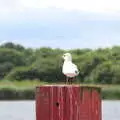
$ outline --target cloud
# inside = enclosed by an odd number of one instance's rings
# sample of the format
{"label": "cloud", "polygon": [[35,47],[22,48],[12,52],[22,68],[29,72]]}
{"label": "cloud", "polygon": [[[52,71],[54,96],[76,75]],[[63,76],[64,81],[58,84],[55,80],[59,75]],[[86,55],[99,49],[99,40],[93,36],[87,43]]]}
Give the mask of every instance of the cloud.
{"label": "cloud", "polygon": [[[105,46],[110,46],[116,44],[120,44],[120,17],[119,10],[120,12],[119,2],[118,0],[114,0],[112,3],[112,0],[83,0],[85,1],[79,0],[0,0],[0,41],[3,40],[1,43],[9,42],[10,41],[22,44],[26,46],[33,47],[46,46],[66,48],[87,48],[85,47],[93,48]],[[68,47],[67,42],[69,42],[69,46]]]}
{"label": "cloud", "polygon": [[102,48],[111,47],[115,45],[120,45],[120,44],[119,40],[115,40],[115,41],[105,38],[107,39],[97,39],[97,41],[93,39],[94,40],[86,40],[86,41],[82,39],[83,40],[78,39],[66,40],[59,40],[61,41],[53,40],[47,40],[49,41],[43,40],[24,40],[26,41],[20,40],[15,40],[7,41],[3,42],[3,44],[7,42],[12,42],[16,44],[20,44],[27,48],[32,48],[47,47],[55,48],[68,49],[74,49],[81,48],[79,49],[88,48],[93,49]]}
{"label": "cloud", "polygon": [[53,7],[58,8],[62,8],[68,10],[74,10],[94,12],[98,12],[107,13],[105,12],[109,13],[120,12],[120,6],[119,8],[120,1],[118,0],[113,0],[115,1],[111,0],[0,0],[0,11],[3,12],[17,11],[21,12],[22,11],[24,12],[29,9],[35,9],[48,8]]}
{"label": "cloud", "polygon": [[84,20],[120,20],[120,16],[119,12],[120,12],[119,2],[118,0],[114,0],[114,2],[112,2],[112,0],[89,0],[47,0],[0,0],[0,22],[7,22],[26,21],[28,22],[32,20],[32,21],[36,20],[39,21],[43,20],[53,21],[60,21],[69,22],[68,19],[73,21],[76,22],[75,20],[81,21]]}
{"label": "cloud", "polygon": [[16,40],[0,40],[0,45],[2,45],[6,43],[11,42],[17,44],[21,43],[20,42]]}
{"label": "cloud", "polygon": [[1,42],[0,40],[0,45],[2,45],[8,42],[7,40],[2,40]]}

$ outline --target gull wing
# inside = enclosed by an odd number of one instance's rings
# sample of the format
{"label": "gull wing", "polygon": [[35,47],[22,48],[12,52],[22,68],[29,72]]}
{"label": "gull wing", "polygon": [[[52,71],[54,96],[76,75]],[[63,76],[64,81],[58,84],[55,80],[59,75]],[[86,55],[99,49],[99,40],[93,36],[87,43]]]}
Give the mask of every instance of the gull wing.
{"label": "gull wing", "polygon": [[79,69],[78,71],[77,65],[76,65],[72,63],[72,67],[77,75],[78,73],[79,75]]}

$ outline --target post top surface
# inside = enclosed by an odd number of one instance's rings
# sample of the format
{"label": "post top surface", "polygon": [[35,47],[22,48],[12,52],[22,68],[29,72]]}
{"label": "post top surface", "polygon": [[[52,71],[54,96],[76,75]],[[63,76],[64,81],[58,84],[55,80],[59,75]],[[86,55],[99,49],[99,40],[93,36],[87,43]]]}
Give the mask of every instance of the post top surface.
{"label": "post top surface", "polygon": [[82,87],[86,88],[84,87],[89,88],[101,88],[101,86],[97,85],[78,85],[74,84],[70,85],[64,84],[56,84],[52,85],[41,85],[36,87],[79,87],[84,88]]}

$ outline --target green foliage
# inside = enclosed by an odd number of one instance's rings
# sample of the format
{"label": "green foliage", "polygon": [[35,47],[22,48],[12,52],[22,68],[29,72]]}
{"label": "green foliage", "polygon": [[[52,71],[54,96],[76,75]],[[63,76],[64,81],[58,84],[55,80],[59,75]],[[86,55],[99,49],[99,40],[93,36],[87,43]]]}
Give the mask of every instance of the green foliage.
{"label": "green foliage", "polygon": [[38,55],[36,60],[31,66],[27,67],[18,67],[12,70],[5,78],[5,79],[14,80],[14,79],[17,80],[23,80],[28,79],[32,80],[36,79],[52,82],[62,81],[63,75],[61,72],[62,62],[61,64],[60,56],[49,51],[49,54],[51,54],[47,56],[44,54],[38,53],[41,55]]}
{"label": "green foliage", "polygon": [[103,88],[102,91],[102,98],[105,99],[116,100],[120,100],[120,86],[119,86],[113,85],[115,86],[109,86],[111,87],[108,86]]}
{"label": "green foliage", "polygon": [[19,89],[13,88],[7,87],[9,88],[1,88],[0,91],[0,99],[3,100],[19,100],[22,99],[20,100],[26,99],[24,100],[28,99],[31,100],[29,99],[34,99],[35,97],[34,90],[32,89]]}
{"label": "green foliage", "polygon": [[10,71],[11,70],[12,70],[14,66],[13,63],[9,62],[4,62],[6,63],[0,64],[0,79],[4,78],[4,76],[6,76]]}
{"label": "green foliage", "polygon": [[12,43],[7,43],[1,46],[0,47],[0,79],[17,80],[21,81],[24,80],[36,80],[34,79],[40,80],[44,82],[59,82],[64,80],[65,78],[63,74],[62,73],[62,66],[63,62],[61,57],[65,52],[69,52],[72,54],[73,58],[73,62],[78,66],[80,73],[78,77],[77,76],[78,81],[77,82],[87,83],[91,83],[114,84],[120,84],[120,47],[116,46],[112,48],[99,49],[95,50],[85,49],[77,49],[65,51],[66,50],[48,48],[42,47],[44,48],[34,49],[27,49],[20,45],[16,45]]}
{"label": "green foliage", "polygon": [[1,64],[6,62],[10,62],[17,66],[20,66],[25,64],[24,57],[23,59],[24,55],[24,54],[18,51],[12,49],[4,48],[0,48],[0,62]]}
{"label": "green foliage", "polygon": [[15,44],[11,42],[7,42],[9,43],[6,43],[2,45],[1,44],[1,48],[5,48],[14,49],[19,51],[23,51],[24,49],[24,47],[18,44]]}

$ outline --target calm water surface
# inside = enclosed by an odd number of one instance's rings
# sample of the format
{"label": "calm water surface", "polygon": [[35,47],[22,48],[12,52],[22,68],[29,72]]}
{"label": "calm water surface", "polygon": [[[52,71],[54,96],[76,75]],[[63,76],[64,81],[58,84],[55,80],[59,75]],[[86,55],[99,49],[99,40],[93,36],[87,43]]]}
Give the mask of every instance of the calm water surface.
{"label": "calm water surface", "polygon": [[[13,102],[7,101],[1,101],[0,104],[0,120],[35,120],[35,102],[33,101],[11,101]],[[101,120],[120,120],[120,101],[103,101],[102,104],[103,113],[101,114],[103,114],[102,117],[103,119]]]}

